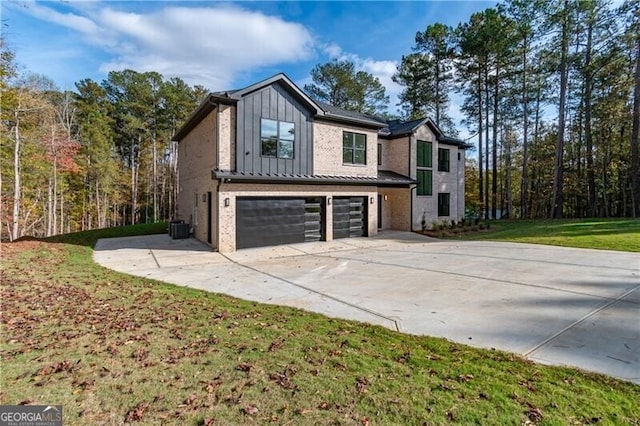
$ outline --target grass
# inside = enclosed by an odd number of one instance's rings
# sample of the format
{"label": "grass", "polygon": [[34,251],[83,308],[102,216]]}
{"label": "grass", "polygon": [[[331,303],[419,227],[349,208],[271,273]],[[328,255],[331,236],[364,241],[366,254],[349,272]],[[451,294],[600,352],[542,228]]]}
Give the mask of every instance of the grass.
{"label": "grass", "polygon": [[45,241],[57,243],[75,244],[90,247],[94,247],[98,239],[105,238],[159,234],[167,232],[167,222],[160,222],[148,224],[140,224],[132,226],[125,226],[99,229],[95,230],[78,232],[50,237],[45,239]]}
{"label": "grass", "polygon": [[[56,242],[31,241],[3,244],[1,301],[2,309],[0,353],[2,357],[0,404],[63,404],[65,424],[246,424],[453,424],[640,424],[640,386],[575,369],[537,365],[510,353],[472,348],[437,338],[406,335],[376,326],[351,321],[337,320],[291,308],[258,304],[118,273],[94,264],[90,243],[105,232],[90,233],[57,238]],[[117,235],[130,233],[122,228]]]}
{"label": "grass", "polygon": [[578,220],[507,220],[491,221],[489,230],[477,233],[463,234],[455,237],[456,239],[475,240],[490,240],[542,244],[559,246],[640,252],[640,219],[580,219]]}

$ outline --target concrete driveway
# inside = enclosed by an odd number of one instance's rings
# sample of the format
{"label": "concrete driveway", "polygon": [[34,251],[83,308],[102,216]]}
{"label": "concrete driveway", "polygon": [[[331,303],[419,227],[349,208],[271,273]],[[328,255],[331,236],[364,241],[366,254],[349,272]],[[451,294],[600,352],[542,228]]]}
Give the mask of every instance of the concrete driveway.
{"label": "concrete driveway", "polygon": [[374,237],[241,250],[227,255],[212,252],[209,247],[195,240],[171,240],[167,235],[106,239],[98,241],[94,253],[95,262],[114,270],[259,302],[292,306],[336,317],[370,322],[408,333],[438,336],[473,346],[511,351],[541,363],[573,366],[640,383],[640,255],[631,253],[494,242],[439,241],[411,233],[384,232]]}

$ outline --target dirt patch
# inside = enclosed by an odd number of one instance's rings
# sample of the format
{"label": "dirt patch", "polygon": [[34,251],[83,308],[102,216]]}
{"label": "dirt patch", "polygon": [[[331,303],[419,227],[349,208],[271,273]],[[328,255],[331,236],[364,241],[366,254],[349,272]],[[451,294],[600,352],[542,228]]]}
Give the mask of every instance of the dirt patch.
{"label": "dirt patch", "polygon": [[4,242],[0,243],[0,253],[2,253],[2,256],[10,256],[20,252],[42,248],[46,247],[48,248],[52,248],[52,243],[46,243],[36,238],[32,237],[22,237],[12,242]]}

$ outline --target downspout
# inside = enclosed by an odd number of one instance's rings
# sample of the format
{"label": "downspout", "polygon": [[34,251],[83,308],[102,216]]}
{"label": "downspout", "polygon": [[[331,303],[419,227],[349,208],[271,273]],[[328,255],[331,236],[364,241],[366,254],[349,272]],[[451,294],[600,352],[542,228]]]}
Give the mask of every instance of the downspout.
{"label": "downspout", "polygon": [[[413,203],[414,197],[414,190],[415,190],[417,190],[417,186],[418,185],[414,185],[414,186],[410,188],[410,232],[413,232],[414,214],[413,209],[414,201]],[[417,193],[417,191],[416,191],[416,195]]]}
{"label": "downspout", "polygon": [[[411,133],[409,138],[408,149],[408,166],[409,164],[408,176],[412,179],[416,179],[417,176],[412,176],[413,167],[412,166],[412,145],[414,142],[415,133]],[[417,189],[417,185],[416,185],[410,189],[410,232],[413,232],[414,215],[413,208],[414,202],[414,198],[413,193],[414,189]]]}
{"label": "downspout", "polygon": [[[222,183],[222,179],[218,179],[216,187],[215,200],[216,215],[215,238],[212,240],[215,240],[215,250],[219,251],[219,243],[220,221],[219,213],[220,187]],[[220,103],[218,102],[214,105],[216,105],[216,124],[215,145],[216,143],[215,156],[214,169],[219,169],[219,161],[220,139],[220,122],[221,116]]]}
{"label": "downspout", "polygon": [[219,232],[220,226],[219,207],[219,203],[220,195],[219,197],[220,187],[222,183],[223,183],[224,179],[218,179],[215,196],[216,196],[215,204],[216,212],[216,221],[215,234],[216,234],[214,239],[216,244],[214,249],[215,251],[219,251]]}

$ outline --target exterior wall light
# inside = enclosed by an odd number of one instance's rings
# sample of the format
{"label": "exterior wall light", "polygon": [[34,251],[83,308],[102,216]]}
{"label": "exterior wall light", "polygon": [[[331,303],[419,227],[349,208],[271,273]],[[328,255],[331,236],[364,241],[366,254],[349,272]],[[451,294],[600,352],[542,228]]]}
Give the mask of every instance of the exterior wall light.
{"label": "exterior wall light", "polygon": [[224,205],[225,207],[229,207],[230,205],[230,197],[229,199],[228,197],[224,199]]}
{"label": "exterior wall light", "polygon": [[374,197],[370,197],[370,204],[374,204],[375,200],[374,202]]}
{"label": "exterior wall light", "polygon": [[332,199],[331,197],[327,197],[327,205],[332,205]]}

